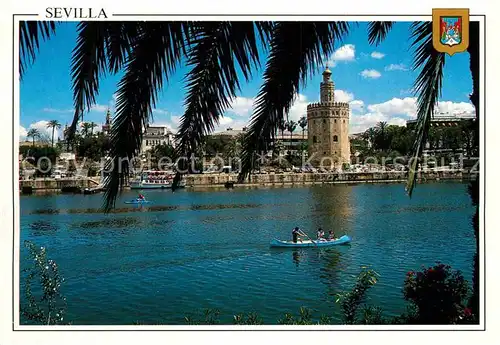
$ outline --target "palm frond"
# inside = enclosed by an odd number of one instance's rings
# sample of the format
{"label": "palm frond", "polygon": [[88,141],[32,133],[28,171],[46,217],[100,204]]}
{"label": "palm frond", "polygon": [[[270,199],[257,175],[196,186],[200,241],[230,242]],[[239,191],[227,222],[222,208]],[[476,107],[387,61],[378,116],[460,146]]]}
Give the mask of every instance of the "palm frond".
{"label": "palm frond", "polygon": [[388,33],[392,28],[394,22],[388,21],[377,21],[373,22],[368,23],[368,40],[370,44],[372,44],[379,45],[386,37]]}
{"label": "palm frond", "polygon": [[260,89],[254,104],[254,111],[249,128],[243,141],[242,168],[239,177],[240,183],[251,172],[255,159],[255,155],[267,150],[269,144],[274,137],[277,130],[289,111],[299,90],[299,86],[304,86],[308,75],[317,71],[318,65],[322,63],[322,57],[331,54],[334,50],[334,41],[338,40],[346,34],[349,28],[348,24],[343,22],[329,23],[320,22],[316,23],[308,22],[282,22],[276,24],[271,42],[270,54],[263,77],[264,82]]}
{"label": "palm frond", "polygon": [[106,165],[106,170],[110,172],[104,182],[106,188],[104,205],[104,209],[108,211],[114,206],[118,193],[127,181],[131,168],[131,160],[138,154],[142,140],[143,129],[147,126],[156,102],[157,94],[162,88],[164,82],[177,66],[183,55],[186,32],[189,28],[189,23],[181,22],[150,22],[140,35],[128,57],[126,64],[125,73],[118,85],[116,104],[116,114],[112,122],[110,160]]}
{"label": "palm frond", "polygon": [[143,29],[144,23],[131,21],[126,21],[124,22],[105,22],[106,25],[105,30],[107,31],[106,38],[106,49],[108,61],[108,70],[112,73],[116,74],[121,70],[128,56],[132,50]]}
{"label": "palm frond", "polygon": [[79,23],[77,28],[78,34],[76,45],[73,52],[71,67],[71,72],[73,87],[74,113],[73,120],[68,132],[69,140],[74,135],[78,121],[83,120],[83,114],[86,110],[90,110],[95,103],[95,99],[99,90],[99,79],[101,75],[105,73],[107,68],[106,62],[106,47],[107,23],[95,21],[84,21]]}
{"label": "palm frond", "polygon": [[422,68],[414,84],[414,88],[417,95],[417,111],[416,140],[413,148],[412,157],[406,188],[407,193],[411,197],[416,182],[418,161],[421,155],[426,142],[431,120],[439,98],[441,94],[443,75],[443,70],[445,62],[445,54],[437,52],[433,47],[432,36],[432,23],[426,22],[419,22],[412,25],[412,45],[415,49],[414,54],[413,69]]}
{"label": "palm frond", "polygon": [[19,29],[20,49],[19,56],[20,62],[19,69],[21,78],[22,78],[28,66],[33,63],[36,57],[36,54],[39,48],[39,43],[40,39],[47,40],[55,34],[56,23],[52,21],[21,21]]}
{"label": "palm frond", "polygon": [[121,70],[126,59],[134,45],[135,40],[140,36],[140,29],[141,23],[135,22],[81,22],[78,26],[78,35],[76,47],[74,47],[71,70],[73,82],[74,104],[75,111],[72,123],[68,132],[69,139],[74,135],[78,121],[83,120],[83,115],[85,111],[89,111],[94,104],[99,88],[99,78],[107,72],[116,73]]}
{"label": "palm frond", "polygon": [[[236,62],[246,80],[250,80],[252,67],[258,65],[259,57],[254,22],[205,22],[197,26],[188,54],[188,65],[192,67],[187,76],[187,94],[185,102],[186,109],[181,121],[177,136],[178,140],[178,146],[177,153],[179,157],[189,157],[196,152],[206,134],[212,132],[225,110],[229,107],[239,88],[239,83]],[[183,161],[174,180],[173,189],[177,186],[181,178],[181,171],[186,171],[185,161]]]}

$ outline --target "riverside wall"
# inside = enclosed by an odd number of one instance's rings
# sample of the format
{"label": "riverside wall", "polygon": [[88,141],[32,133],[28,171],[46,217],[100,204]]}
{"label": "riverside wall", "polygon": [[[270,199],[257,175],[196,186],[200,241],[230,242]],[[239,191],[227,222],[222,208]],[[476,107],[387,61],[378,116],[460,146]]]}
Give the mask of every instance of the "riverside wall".
{"label": "riverside wall", "polygon": [[84,178],[76,179],[72,178],[64,179],[57,179],[48,178],[44,179],[26,180],[21,180],[19,183],[20,191],[26,190],[39,191],[60,191],[67,188],[91,188],[96,187],[99,183],[98,179]]}
{"label": "riverside wall", "polygon": [[[272,174],[255,174],[246,179],[243,183],[237,184],[238,174],[203,174],[189,175],[185,176],[186,184],[187,187],[196,187],[223,186],[227,183],[234,183],[235,186],[256,185],[298,185],[332,183],[366,183],[389,182],[402,182],[406,181],[408,176],[406,172],[364,172],[362,173],[294,173]],[[436,172],[419,172],[416,177],[420,182],[446,180],[468,180],[471,176],[468,172],[456,171],[438,171]]]}
{"label": "riverside wall", "polygon": [[[186,188],[209,187],[221,187],[231,184],[235,186],[268,186],[291,185],[326,184],[359,183],[380,183],[403,182],[407,180],[407,172],[371,172],[353,173],[344,172],[340,173],[292,173],[270,174],[253,174],[242,183],[237,183],[238,175],[222,173],[220,174],[201,174],[185,175]],[[78,188],[80,189],[96,187],[100,183],[99,178],[89,179],[50,179],[29,180],[24,180],[19,183],[20,191],[28,193],[37,191],[54,192],[60,191],[65,189]],[[467,180],[472,177],[471,173],[459,171],[439,171],[437,172],[419,172],[416,177],[420,182],[446,180]]]}

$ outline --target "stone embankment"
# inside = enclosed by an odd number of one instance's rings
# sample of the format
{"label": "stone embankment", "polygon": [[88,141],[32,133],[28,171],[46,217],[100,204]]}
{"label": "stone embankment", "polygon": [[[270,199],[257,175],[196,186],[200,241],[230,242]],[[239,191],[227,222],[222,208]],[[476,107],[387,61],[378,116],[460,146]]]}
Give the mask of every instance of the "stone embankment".
{"label": "stone embankment", "polygon": [[[238,174],[203,174],[185,175],[186,188],[209,187],[213,187],[262,186],[298,185],[321,184],[340,184],[345,183],[349,184],[362,183],[382,183],[405,182],[407,179],[407,172],[357,172],[353,173],[349,172],[333,173],[292,173],[270,174],[253,174],[242,183],[237,183]],[[91,189],[99,188],[100,182],[98,178],[44,179],[20,181],[20,191],[25,194],[39,191],[54,192],[64,191],[71,192],[78,192],[86,188]],[[420,182],[446,180],[468,180],[473,176],[469,172],[455,171],[436,171],[434,172],[419,172],[417,178]]]}

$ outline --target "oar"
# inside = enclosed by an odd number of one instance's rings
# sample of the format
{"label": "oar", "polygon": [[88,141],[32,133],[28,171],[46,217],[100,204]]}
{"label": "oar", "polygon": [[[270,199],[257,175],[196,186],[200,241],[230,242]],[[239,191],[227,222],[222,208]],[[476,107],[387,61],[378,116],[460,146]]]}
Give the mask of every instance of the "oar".
{"label": "oar", "polygon": [[318,246],[316,242],[311,239],[307,234],[303,233],[303,235],[304,235],[314,244],[316,245],[314,246]]}

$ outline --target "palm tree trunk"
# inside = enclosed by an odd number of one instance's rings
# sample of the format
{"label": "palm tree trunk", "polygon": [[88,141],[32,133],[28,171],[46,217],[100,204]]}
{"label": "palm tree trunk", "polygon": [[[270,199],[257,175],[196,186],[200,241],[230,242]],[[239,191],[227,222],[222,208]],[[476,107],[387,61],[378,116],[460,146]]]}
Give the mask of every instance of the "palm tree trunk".
{"label": "palm tree trunk", "polygon": [[35,136],[32,137],[33,141],[32,147],[34,148],[35,146]]}
{"label": "palm tree trunk", "polygon": [[52,149],[54,146],[54,137],[55,127],[52,127]]}
{"label": "palm tree trunk", "polygon": [[304,147],[305,133],[305,129],[303,127],[302,132],[302,156],[304,156],[304,150],[305,152]]}
{"label": "palm tree trunk", "polygon": [[[473,279],[472,295],[468,303],[473,313],[477,317],[477,321],[479,321],[479,241],[479,173],[475,180],[470,183],[469,190],[469,194],[476,209],[472,220],[476,242],[476,252],[474,256],[473,272],[472,281]],[[473,89],[470,98],[471,103],[474,105],[476,117],[476,126],[474,126],[474,137],[479,139],[479,91],[480,87],[479,72],[479,22],[470,22],[469,27],[469,45],[468,50],[470,57],[470,67],[473,85]],[[479,144],[479,140],[475,142]]]}

